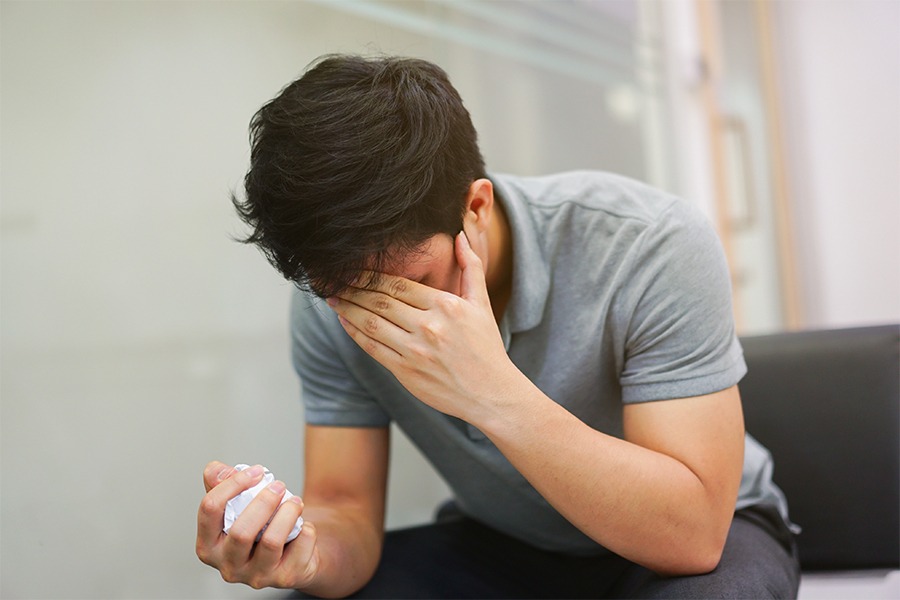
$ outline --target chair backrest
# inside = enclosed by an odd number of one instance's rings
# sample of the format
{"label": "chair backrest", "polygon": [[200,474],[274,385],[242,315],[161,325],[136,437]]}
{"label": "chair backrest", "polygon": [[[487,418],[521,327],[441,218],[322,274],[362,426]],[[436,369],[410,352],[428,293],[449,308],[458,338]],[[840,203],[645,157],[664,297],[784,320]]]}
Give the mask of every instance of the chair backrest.
{"label": "chair backrest", "polygon": [[749,372],[740,385],[747,430],[772,452],[775,466],[774,479],[787,496],[792,520],[804,528],[798,539],[801,564],[807,570],[825,569],[896,568],[900,565],[900,378],[900,325],[790,333],[741,338]]}

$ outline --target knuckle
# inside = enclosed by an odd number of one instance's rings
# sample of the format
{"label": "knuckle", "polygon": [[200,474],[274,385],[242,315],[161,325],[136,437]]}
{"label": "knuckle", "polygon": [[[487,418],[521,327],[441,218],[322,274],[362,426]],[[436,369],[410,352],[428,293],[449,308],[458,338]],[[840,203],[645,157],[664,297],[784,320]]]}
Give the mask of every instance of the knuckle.
{"label": "knuckle", "polygon": [[389,282],[388,287],[389,293],[393,296],[398,296],[403,294],[407,291],[408,287],[407,281],[403,279],[399,278],[394,278]]}
{"label": "knuckle", "polygon": [[377,297],[374,302],[374,309],[378,312],[382,313],[388,311],[391,306],[391,302],[385,297]]}
{"label": "knuckle", "polygon": [[300,535],[307,537],[310,543],[314,545],[317,539],[317,531],[316,527],[314,523],[305,521],[302,528]]}
{"label": "knuckle", "polygon": [[272,552],[280,550],[282,547],[282,543],[275,539],[267,535],[263,535],[257,545],[261,549]]}
{"label": "knuckle", "polygon": [[430,349],[426,346],[422,344],[411,344],[409,347],[409,351],[414,359],[412,362],[416,365],[422,365],[431,362],[431,356]]}
{"label": "knuckle", "polygon": [[283,589],[292,589],[301,588],[309,584],[314,578],[314,573],[309,573],[309,563],[298,565],[294,569],[286,568],[278,568],[271,574],[270,581],[270,586]]}
{"label": "knuckle", "polygon": [[459,297],[449,294],[445,294],[438,297],[435,301],[436,305],[442,310],[449,313],[455,313],[459,307]]}
{"label": "knuckle", "polygon": [[215,501],[208,495],[206,495],[201,502],[199,510],[200,514],[207,517],[215,517],[219,512],[219,507]]}
{"label": "knuckle", "polygon": [[431,341],[435,341],[439,340],[443,337],[445,329],[442,322],[435,320],[429,320],[422,324],[422,330],[426,337]]}
{"label": "knuckle", "polygon": [[371,340],[365,340],[362,345],[363,350],[370,355],[376,353],[378,349],[378,345],[375,341]]}
{"label": "knuckle", "polygon": [[269,585],[274,588],[285,589],[291,587],[285,574],[281,572],[274,575],[270,580]]}
{"label": "knuckle", "polygon": [[373,316],[368,316],[365,320],[363,325],[364,329],[368,333],[374,333],[378,331],[379,327],[378,318]]}
{"label": "knuckle", "polygon": [[239,583],[241,582],[236,572],[229,568],[223,568],[218,569],[223,580],[228,583]]}
{"label": "knuckle", "polygon": [[195,552],[200,561],[210,566],[213,566],[212,562],[212,558],[210,553],[206,547],[198,540],[195,548]]}
{"label": "knuckle", "polygon": [[250,531],[245,528],[239,528],[235,524],[229,532],[229,535],[233,541],[239,545],[249,545],[255,542],[256,533]]}

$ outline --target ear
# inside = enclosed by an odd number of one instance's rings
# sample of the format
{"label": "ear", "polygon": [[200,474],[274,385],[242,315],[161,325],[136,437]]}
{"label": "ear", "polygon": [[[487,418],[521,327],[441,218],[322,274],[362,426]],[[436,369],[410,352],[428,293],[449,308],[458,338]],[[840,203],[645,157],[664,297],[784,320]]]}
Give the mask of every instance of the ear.
{"label": "ear", "polygon": [[466,202],[466,220],[471,220],[477,229],[479,233],[486,233],[492,217],[494,206],[494,199],[493,186],[491,181],[487,179],[477,179],[470,186]]}

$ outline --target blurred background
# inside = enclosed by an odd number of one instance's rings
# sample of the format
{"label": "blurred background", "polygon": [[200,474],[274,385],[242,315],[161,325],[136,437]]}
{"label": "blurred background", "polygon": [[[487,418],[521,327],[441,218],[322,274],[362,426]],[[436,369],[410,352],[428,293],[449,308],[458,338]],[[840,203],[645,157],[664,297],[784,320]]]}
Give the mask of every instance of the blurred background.
{"label": "blurred background", "polygon": [[[716,225],[732,266],[737,324],[742,334],[900,322],[900,3],[893,0],[685,0],[178,2],[4,2],[0,4],[0,472],[0,595],[4,598],[198,598],[279,596],[227,584],[194,556],[195,515],[203,492],[200,472],[207,461],[264,463],[296,492],[301,491],[303,417],[298,382],[290,365],[287,320],[290,288],[254,249],[231,241],[243,231],[228,201],[248,166],[247,125],[252,114],[321,54],[335,52],[403,54],[434,60],[448,71],[473,116],[490,170],[527,174],[586,168],[620,172],[682,195],[700,205]],[[427,521],[449,491],[399,432],[393,446],[388,525],[398,527]]]}

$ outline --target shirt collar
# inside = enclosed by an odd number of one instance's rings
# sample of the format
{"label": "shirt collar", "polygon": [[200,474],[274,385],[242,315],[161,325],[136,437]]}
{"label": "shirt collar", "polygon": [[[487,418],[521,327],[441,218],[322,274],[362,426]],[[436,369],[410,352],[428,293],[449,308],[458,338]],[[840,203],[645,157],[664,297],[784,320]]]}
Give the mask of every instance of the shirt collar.
{"label": "shirt collar", "polygon": [[532,329],[541,322],[549,293],[550,283],[549,269],[540,242],[536,225],[528,208],[527,199],[522,190],[516,186],[513,178],[509,176],[491,174],[489,178],[494,186],[495,200],[500,202],[504,210],[509,224],[512,243],[512,287],[510,300],[501,322],[501,329],[513,334]]}

